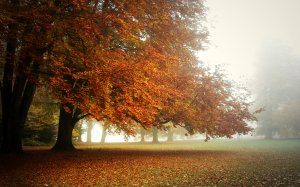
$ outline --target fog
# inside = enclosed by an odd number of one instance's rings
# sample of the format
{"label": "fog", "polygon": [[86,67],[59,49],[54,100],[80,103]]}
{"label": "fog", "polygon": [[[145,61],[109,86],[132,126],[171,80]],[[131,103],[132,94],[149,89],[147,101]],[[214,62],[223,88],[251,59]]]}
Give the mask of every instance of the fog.
{"label": "fog", "polygon": [[[299,137],[300,115],[296,112],[300,109],[299,94],[298,90],[300,79],[299,80],[300,60],[300,22],[296,19],[300,17],[300,1],[296,0],[228,0],[224,1],[214,0],[207,0],[206,5],[208,8],[208,16],[207,21],[210,34],[207,49],[199,54],[201,60],[210,65],[222,64],[230,78],[247,86],[252,92],[253,99],[256,103],[255,107],[264,107],[265,111],[258,115],[258,125],[255,133],[263,137],[272,138],[292,138]],[[263,134],[266,130],[273,135]]]}
{"label": "fog", "polygon": [[243,77],[251,79],[257,69],[257,64],[261,63],[261,54],[269,44],[283,45],[286,46],[296,55],[300,56],[300,22],[296,19],[300,17],[299,6],[300,8],[300,1],[296,0],[228,0],[224,1],[214,0],[207,0],[206,5],[208,8],[208,29],[210,34],[209,38],[210,42],[206,51],[200,53],[200,59],[209,64],[226,64],[228,72],[235,78]]}

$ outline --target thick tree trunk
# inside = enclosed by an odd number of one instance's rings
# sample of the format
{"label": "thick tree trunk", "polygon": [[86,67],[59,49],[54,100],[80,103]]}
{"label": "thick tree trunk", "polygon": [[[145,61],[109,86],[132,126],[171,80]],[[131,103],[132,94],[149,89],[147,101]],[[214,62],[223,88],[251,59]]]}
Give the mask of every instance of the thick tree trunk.
{"label": "thick tree trunk", "polygon": [[157,127],[153,127],[153,141],[151,142],[156,143],[158,143],[159,142],[158,137],[158,128]]}
{"label": "thick tree trunk", "polygon": [[[11,94],[9,103],[5,103],[2,106],[2,110],[5,111],[3,116],[4,138],[2,144],[1,150],[4,152],[22,152],[22,139],[23,129],[25,124],[29,109],[33,99],[36,89],[36,85],[30,80],[26,77],[23,71],[23,68],[30,66],[30,62],[33,60],[28,56],[21,62],[21,63],[16,76],[15,79],[12,93]],[[32,77],[37,79],[38,77],[37,73],[38,67],[38,63],[33,63],[32,72]],[[9,99],[4,96],[2,99]]]}
{"label": "thick tree trunk", "polygon": [[10,105],[12,98],[13,84],[14,64],[16,57],[17,39],[16,26],[15,24],[11,24],[7,26],[9,30],[7,40],[6,49],[6,53],[4,69],[2,85],[1,84],[2,114],[2,131],[3,135],[2,136],[3,138],[1,147],[1,151],[8,152],[10,151],[12,137],[11,133],[12,129],[8,123],[11,109],[10,110]]}
{"label": "thick tree trunk", "polygon": [[56,143],[52,149],[52,150],[56,150],[67,151],[75,150],[75,147],[73,146],[72,139],[72,132],[74,127],[76,123],[73,119],[72,114],[65,111],[63,107],[61,105],[60,110],[59,122],[57,139]]}
{"label": "thick tree trunk", "polygon": [[[21,81],[15,81],[14,91],[11,100],[11,104],[8,106],[2,105],[3,110],[10,110],[4,114],[2,124],[3,122],[3,140],[1,150],[5,152],[22,152],[22,139],[23,129],[25,124],[29,109],[33,99],[35,92],[36,88],[35,84],[28,81],[27,82]],[[24,77],[16,78],[19,79],[27,79]]]}
{"label": "thick tree trunk", "polygon": [[[2,115],[2,136],[3,138],[1,146],[1,151],[6,152],[22,152],[22,134],[24,126],[31,103],[35,92],[36,86],[27,76],[24,71],[26,69],[31,69],[26,73],[30,73],[31,78],[37,79],[38,77],[37,71],[39,67],[37,62],[32,62],[32,58],[27,54],[29,54],[27,49],[21,48],[20,56],[18,60],[16,57],[16,50],[18,46],[17,41],[17,26],[13,24],[8,25],[9,33],[7,38],[6,55],[4,68],[3,81],[3,85],[1,85],[1,93]],[[16,5],[20,2],[18,1],[10,1]],[[15,68],[15,63],[19,64]]]}
{"label": "thick tree trunk", "polygon": [[103,129],[101,139],[101,143],[105,143],[105,141],[107,134],[107,127],[103,126]]}

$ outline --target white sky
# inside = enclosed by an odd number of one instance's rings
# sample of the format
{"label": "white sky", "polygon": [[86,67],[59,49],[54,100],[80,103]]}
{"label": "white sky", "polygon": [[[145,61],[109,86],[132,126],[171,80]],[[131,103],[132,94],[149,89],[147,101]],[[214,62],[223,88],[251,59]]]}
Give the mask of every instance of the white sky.
{"label": "white sky", "polygon": [[205,62],[212,65],[217,64],[226,64],[227,70],[235,79],[244,76],[251,79],[251,77],[255,69],[255,64],[259,62],[261,53],[264,47],[271,43],[277,43],[289,47],[296,54],[300,56],[300,0],[206,0],[206,6],[209,8],[208,13],[208,21],[210,36],[209,38],[210,42],[209,49],[200,53],[200,59]]}

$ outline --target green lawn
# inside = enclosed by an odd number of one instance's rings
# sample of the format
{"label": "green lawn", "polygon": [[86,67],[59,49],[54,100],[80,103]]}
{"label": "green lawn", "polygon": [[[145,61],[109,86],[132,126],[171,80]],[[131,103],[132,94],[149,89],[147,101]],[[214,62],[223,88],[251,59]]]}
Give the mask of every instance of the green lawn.
{"label": "green lawn", "polygon": [[300,140],[276,140],[272,141],[258,140],[247,141],[227,140],[223,141],[217,140],[207,142],[199,141],[154,144],[150,143],[139,144],[137,143],[125,143],[95,144],[86,145],[82,144],[76,146],[80,150],[75,152],[52,152],[40,147],[25,147],[26,153],[22,155],[0,155],[0,186],[87,186],[91,185],[96,186],[300,186]]}

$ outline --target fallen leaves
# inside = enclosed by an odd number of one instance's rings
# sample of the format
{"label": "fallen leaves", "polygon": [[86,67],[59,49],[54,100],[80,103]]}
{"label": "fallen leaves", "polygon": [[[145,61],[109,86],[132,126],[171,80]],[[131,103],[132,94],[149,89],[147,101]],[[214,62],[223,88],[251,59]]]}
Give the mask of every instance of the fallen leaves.
{"label": "fallen leaves", "polygon": [[215,150],[148,150],[128,150],[122,149],[95,149],[81,150],[74,152],[53,152],[45,150],[29,150],[23,155],[0,155],[0,186],[97,186],[286,186],[299,185],[300,167],[300,152],[291,151],[281,152],[270,152],[234,150],[221,151]]}

